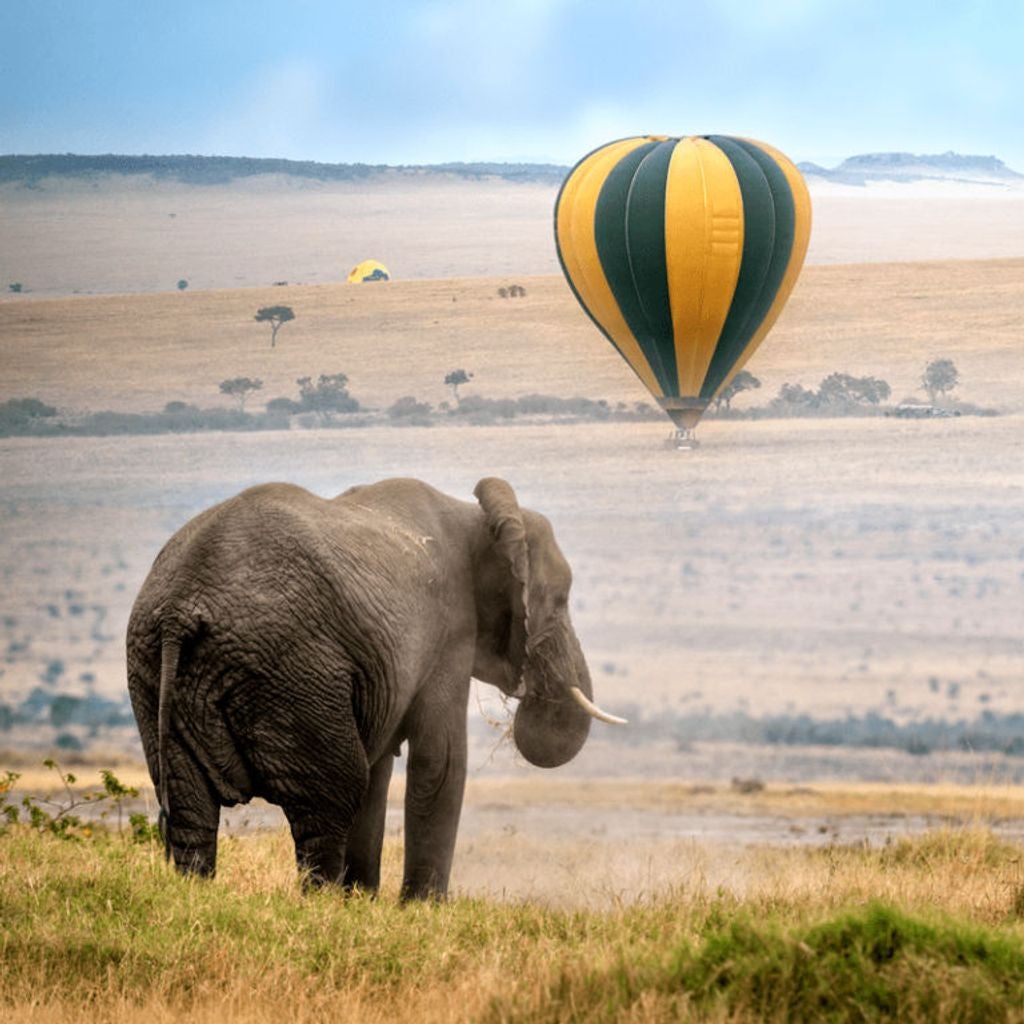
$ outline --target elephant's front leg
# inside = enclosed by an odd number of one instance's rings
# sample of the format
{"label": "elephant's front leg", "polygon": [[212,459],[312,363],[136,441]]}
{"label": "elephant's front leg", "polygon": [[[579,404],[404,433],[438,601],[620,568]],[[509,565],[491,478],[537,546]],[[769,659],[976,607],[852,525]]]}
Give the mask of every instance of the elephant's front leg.
{"label": "elephant's front leg", "polygon": [[369,785],[349,836],[343,882],[347,888],[357,888],[374,893],[379,889],[381,856],[385,827],[388,790],[395,758],[388,752],[371,769]]}
{"label": "elephant's front leg", "polygon": [[402,899],[431,898],[442,899],[447,891],[465,786],[467,757],[466,708],[468,697],[468,679],[461,693],[443,707],[424,708],[415,717],[414,728],[409,731],[409,753],[405,805],[405,861],[402,892]]}

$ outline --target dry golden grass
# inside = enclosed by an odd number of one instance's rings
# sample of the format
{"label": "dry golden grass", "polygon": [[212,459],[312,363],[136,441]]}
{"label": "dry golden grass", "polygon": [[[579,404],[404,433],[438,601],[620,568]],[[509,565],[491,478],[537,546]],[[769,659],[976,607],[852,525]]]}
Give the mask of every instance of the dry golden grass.
{"label": "dry golden grass", "polygon": [[[563,910],[531,902],[455,898],[448,906],[397,907],[392,883],[377,901],[299,894],[283,833],[225,841],[215,883],[181,882],[161,863],[160,850],[100,841],[75,845],[13,833],[0,840],[0,871],[5,913],[0,922],[6,969],[0,976],[0,1000],[5,1020],[153,1020],[312,1021],[324,1019],[462,1021],[853,1020],[884,991],[900,1008],[897,1019],[917,1022],[962,1018],[965,999],[976,1019],[1017,1021],[1016,1000],[1024,985],[1020,951],[1024,880],[1021,851],[980,830],[937,832],[878,850],[840,846],[816,850],[693,848],[679,857],[664,886],[631,899],[612,892],[603,908]],[[587,849],[549,844],[547,870],[556,880],[587,864]],[[514,878],[522,851],[515,837],[505,837],[505,870]],[[386,872],[393,877],[399,864],[396,844],[386,844]],[[835,997],[823,1002],[817,989],[823,982]]]}
{"label": "dry golden grass", "polygon": [[[392,282],[382,286],[316,285],[219,291],[0,301],[0,350],[5,396],[35,396],[66,407],[155,412],[170,400],[232,405],[216,388],[220,380],[241,375],[262,378],[265,386],[249,407],[279,395],[295,396],[298,376],[347,372],[353,394],[365,404],[384,408],[409,393],[435,405],[451,397],[443,383],[445,372],[461,366],[477,375],[464,392],[499,397],[535,392],[629,402],[650,400],[641,384],[583,314],[560,277],[521,278],[528,295],[523,299],[499,299],[499,278]],[[766,401],[784,381],[814,386],[831,371],[880,376],[892,385],[895,400],[919,390],[922,368],[931,358],[952,357],[961,371],[960,398],[1009,410],[1024,410],[1019,387],[1019,311],[1024,301],[1024,260],[807,267],[783,317],[749,366],[765,386],[749,400]],[[270,350],[270,329],[252,319],[258,307],[290,304],[297,318],[281,328],[276,349]]]}

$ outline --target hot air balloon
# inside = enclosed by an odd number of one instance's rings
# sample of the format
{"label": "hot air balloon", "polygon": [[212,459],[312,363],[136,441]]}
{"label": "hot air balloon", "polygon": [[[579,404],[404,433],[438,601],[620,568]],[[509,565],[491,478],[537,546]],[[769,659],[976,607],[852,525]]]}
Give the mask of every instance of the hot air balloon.
{"label": "hot air balloon", "polygon": [[350,272],[347,279],[348,283],[359,283],[377,281],[390,281],[390,273],[384,265],[374,260],[364,260],[356,265]]}
{"label": "hot air balloon", "polygon": [[783,154],[760,141],[713,135],[681,137],[649,136],[627,138],[601,146],[579,161],[564,181],[555,205],[555,242],[564,273],[583,309],[622,355],[676,425],[678,440],[687,440],[711,400],[739,372],[775,322],[796,281],[807,251],[811,217],[810,197],[799,171]]}

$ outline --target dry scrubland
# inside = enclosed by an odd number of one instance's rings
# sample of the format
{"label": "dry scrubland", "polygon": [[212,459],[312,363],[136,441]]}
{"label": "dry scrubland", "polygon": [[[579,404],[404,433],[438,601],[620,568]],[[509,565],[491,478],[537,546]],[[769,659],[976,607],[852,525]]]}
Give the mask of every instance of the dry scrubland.
{"label": "dry scrubland", "polygon": [[[356,286],[334,284],[38,300],[23,296],[0,301],[0,363],[4,368],[4,397],[32,395],[65,407],[157,412],[169,400],[232,405],[216,388],[221,379],[242,375],[261,378],[265,386],[248,407],[279,395],[296,396],[295,378],[333,371],[349,374],[352,393],[366,405],[384,407],[408,393],[435,405],[452,397],[442,383],[445,372],[461,366],[476,373],[476,380],[462,391],[500,398],[534,392],[632,402],[649,399],[646,391],[580,310],[560,277],[489,277]],[[764,383],[747,401],[766,401],[785,381],[813,387],[832,371],[881,376],[893,386],[893,399],[919,392],[921,371],[930,358],[953,357],[962,375],[961,397],[1009,412],[1024,411],[1020,387],[1020,310],[1024,304],[1024,259],[807,267],[782,318],[749,367]],[[252,320],[258,307],[291,305],[297,318],[281,328],[277,347],[271,350],[269,326]],[[497,289],[513,281],[527,288],[526,298],[500,299]]]}
{"label": "dry scrubland", "polygon": [[[1020,309],[1024,307],[1024,260],[809,267],[776,330],[750,366],[765,387],[737,401],[764,402],[785,381],[812,386],[833,370],[884,377],[898,399],[913,392],[928,359],[952,357],[964,378],[958,395],[1002,415],[931,421],[865,420],[708,421],[703,449],[684,455],[661,447],[668,424],[523,425],[0,441],[1,695],[23,695],[46,679],[58,690],[123,695],[122,636],[132,598],[165,537],[200,508],[257,481],[287,478],[327,495],[381,475],[416,474],[468,499],[479,476],[506,475],[526,503],[549,513],[575,572],[573,614],[602,700],[639,723],[613,740],[602,726],[574,765],[552,777],[516,763],[501,740],[503,709],[480,698],[497,727],[474,725],[472,773],[449,906],[398,907],[400,780],[396,780],[381,900],[298,893],[290,841],[253,807],[231,810],[216,883],[182,883],[165,868],[158,849],[103,834],[75,844],[13,828],[0,839],[0,1004],[4,1020],[232,1020],[621,1021],[1024,1020],[1024,873],[1019,836],[1024,796],[998,781],[1019,774],[1020,758],[879,754],[867,759],[836,748],[787,752],[658,736],[642,728],[690,711],[841,715],[873,711],[902,722],[1019,711],[1024,550]],[[172,399],[214,405],[220,379],[248,374],[267,382],[257,401],[294,391],[295,377],[345,371],[360,402],[383,408],[406,393],[438,405],[446,371],[461,366],[477,374],[465,393],[581,395],[631,403],[648,397],[582,315],[553,271],[549,189],[433,183],[414,190],[293,188],[265,182],[233,191],[146,187],[113,196],[101,182],[72,193],[5,194],[0,281],[23,281],[32,293],[0,301],[1,398],[32,395],[66,408],[156,411]],[[1020,255],[1023,202],[862,199],[834,196],[817,203],[814,261]],[[202,292],[213,286],[333,280],[361,256],[384,258],[403,281],[360,289],[324,283]],[[273,352],[255,309],[283,302],[296,310]],[[745,794],[722,780],[756,774],[775,782]],[[99,731],[100,758],[138,754]],[[42,299],[76,290],[168,293]],[[526,299],[499,300],[498,286],[524,284]],[[29,749],[49,727],[6,736]],[[39,793],[48,781],[26,771],[22,786]],[[844,776],[903,782],[897,786],[839,781]],[[977,775],[987,786],[934,785]]]}
{"label": "dry scrubland", "polygon": [[[1020,337],[1024,260],[809,267],[775,332],[750,365],[765,387],[736,401],[762,402],[787,380],[812,386],[833,370],[882,376],[893,385],[894,400],[914,392],[924,363],[938,355],[954,359],[964,379],[957,393],[1002,415],[932,421],[870,420],[707,421],[701,451],[683,455],[661,447],[667,428],[654,423],[364,429],[1,441],[5,519],[0,571],[13,610],[4,622],[4,691],[26,693],[54,659],[63,662],[61,685],[79,689],[90,672],[101,693],[123,694],[121,638],[132,598],[167,534],[201,508],[253,482],[287,478],[327,495],[384,475],[417,475],[468,499],[477,478],[496,473],[512,480],[524,502],[549,514],[576,572],[573,614],[603,701],[646,719],[701,710],[841,716],[873,710],[902,722],[1019,711],[1022,520]],[[442,376],[460,365],[476,373],[466,395],[577,394],[632,403],[648,396],[578,309],[559,278],[521,278],[527,297],[502,301],[499,278],[0,302],[0,351],[8,392],[79,408],[159,409],[169,400],[217,403],[217,381],[244,373],[267,382],[258,399],[293,393],[296,376],[343,371],[361,402],[383,408],[405,393],[435,404],[451,397]],[[708,776],[708,757],[667,743],[653,758],[649,747],[622,748],[619,757],[585,753],[575,771]],[[255,308],[284,301],[297,311],[271,351],[268,328],[251,320]],[[714,774],[766,770],[751,754]]]}

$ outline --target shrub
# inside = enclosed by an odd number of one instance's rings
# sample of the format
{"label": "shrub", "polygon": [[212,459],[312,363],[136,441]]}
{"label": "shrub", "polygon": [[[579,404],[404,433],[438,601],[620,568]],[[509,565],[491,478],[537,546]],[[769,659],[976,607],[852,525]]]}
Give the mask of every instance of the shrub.
{"label": "shrub", "polygon": [[516,417],[518,410],[517,400],[511,399],[490,399],[474,395],[462,399],[457,406],[449,411],[449,415],[466,417],[469,421],[475,424],[484,424],[493,422],[497,419],[510,419]]}
{"label": "shrub", "polygon": [[799,384],[786,383],[781,387],[777,396],[769,403],[768,410],[779,415],[799,416],[814,415],[863,415],[865,411],[877,406],[891,395],[891,389],[888,383],[878,378],[868,376],[857,377],[844,373],[833,373],[822,380],[817,390],[811,390]]}
{"label": "shrub", "polygon": [[331,414],[336,412],[349,413],[359,411],[359,402],[352,397],[347,390],[348,378],[343,372],[333,374],[321,374],[315,384],[309,376],[296,380],[300,390],[300,407],[302,411],[316,412],[325,422],[330,420]]}
{"label": "shrub", "polygon": [[[42,765],[57,774],[63,788],[61,798],[48,798],[23,796],[19,805],[10,803],[7,797],[20,777],[18,773],[7,771],[0,779],[0,816],[9,825],[17,824],[21,819],[21,808],[25,811],[25,824],[38,833],[49,833],[61,839],[78,841],[94,834],[93,826],[73,812],[86,805],[106,804],[115,808],[117,816],[117,832],[121,833],[125,799],[138,798],[138,790],[122,783],[110,768],[100,770],[102,790],[75,791],[71,787],[79,781],[72,772],[65,773],[54,759],[46,759]],[[132,814],[129,819],[132,841],[147,842],[157,839],[156,831],[143,814]],[[57,737],[57,745],[65,749],[78,750],[82,746],[74,736],[66,733]],[[99,816],[102,821],[107,818],[109,811],[105,809]]]}
{"label": "shrub", "polygon": [[239,404],[239,410],[244,412],[244,405],[249,395],[263,388],[263,380],[244,377],[238,377],[220,381],[219,390],[224,394],[234,398]]}
{"label": "shrub", "polygon": [[302,411],[303,406],[299,403],[287,397],[278,397],[267,401],[265,408],[267,413],[276,417],[282,417],[294,415]]}
{"label": "shrub", "polygon": [[427,426],[431,424],[431,414],[432,410],[429,404],[417,401],[414,396],[404,396],[391,405],[387,411],[387,415],[391,421],[398,425],[409,426]]}
{"label": "shrub", "polygon": [[772,401],[772,406],[781,405],[804,409],[816,409],[821,403],[819,394],[799,384],[784,383],[780,388],[777,398]]}
{"label": "shrub", "polygon": [[818,393],[822,402],[838,406],[863,403],[876,405],[888,398],[892,392],[888,382],[870,376],[856,377],[843,373],[834,373],[823,379],[819,387]]}
{"label": "shrub", "polygon": [[62,728],[73,722],[80,707],[81,699],[68,695],[62,695],[56,696],[50,707],[50,718],[52,726]]}
{"label": "shrub", "polygon": [[43,425],[39,421],[56,417],[58,410],[36,398],[12,398],[0,404],[0,434],[12,435],[34,433]]}
{"label": "shrub", "polygon": [[928,394],[931,401],[935,402],[938,398],[953,390],[959,382],[959,373],[952,360],[948,359],[937,359],[928,363],[922,376],[922,387]]}

